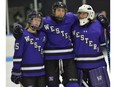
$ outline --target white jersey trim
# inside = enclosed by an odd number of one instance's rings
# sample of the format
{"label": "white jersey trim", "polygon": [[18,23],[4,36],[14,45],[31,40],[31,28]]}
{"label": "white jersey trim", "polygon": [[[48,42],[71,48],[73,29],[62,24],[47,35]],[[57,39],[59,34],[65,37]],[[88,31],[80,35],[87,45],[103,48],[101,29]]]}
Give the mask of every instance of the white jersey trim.
{"label": "white jersey trim", "polygon": [[59,50],[45,50],[44,53],[59,53],[72,52],[73,50],[73,48],[69,49],[65,49]]}
{"label": "white jersey trim", "polygon": [[23,60],[21,59],[13,59],[13,62],[21,62]]}
{"label": "white jersey trim", "polygon": [[45,66],[39,66],[35,67],[21,67],[21,70],[40,70],[45,68]]}
{"label": "white jersey trim", "polygon": [[22,74],[21,72],[19,73],[12,72],[12,74],[18,76]]}
{"label": "white jersey trim", "polygon": [[75,58],[75,60],[79,61],[83,61],[96,60],[103,59],[104,57],[104,55],[96,57],[83,57]]}
{"label": "white jersey trim", "polygon": [[[106,41],[105,43],[100,44],[100,46],[105,46],[106,45]],[[108,43],[109,45],[109,40]]]}
{"label": "white jersey trim", "polygon": [[100,46],[105,46],[106,44],[107,43],[104,43],[100,44]]}

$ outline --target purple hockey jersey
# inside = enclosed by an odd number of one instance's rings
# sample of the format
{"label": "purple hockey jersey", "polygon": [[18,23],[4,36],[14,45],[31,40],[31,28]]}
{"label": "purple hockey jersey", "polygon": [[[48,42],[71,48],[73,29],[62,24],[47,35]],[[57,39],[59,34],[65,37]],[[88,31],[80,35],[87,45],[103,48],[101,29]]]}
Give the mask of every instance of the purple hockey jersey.
{"label": "purple hockey jersey", "polygon": [[46,37],[44,32],[41,32],[41,31],[36,34],[33,34],[29,32],[25,29],[24,29],[22,37],[18,40],[15,41],[15,50],[13,60],[13,69],[20,70],[22,71],[22,76],[30,77],[31,76],[38,76],[45,75],[45,70],[44,61],[43,54],[43,50],[45,43],[45,39]]}
{"label": "purple hockey jersey", "polygon": [[104,30],[99,22],[100,21],[95,20],[97,21],[92,22],[90,25],[84,26],[83,27],[79,26],[79,23],[75,24],[75,26],[73,28],[73,33],[74,39],[73,37],[74,41],[73,39],[74,43],[74,51],[76,55],[75,61],[76,59],[77,63],[76,63],[78,68],[96,68],[101,66],[105,66],[106,64],[103,53],[102,54],[102,50],[100,44],[103,44],[105,42],[104,35]]}
{"label": "purple hockey jersey", "polygon": [[47,40],[45,49],[44,54],[45,52],[45,59],[48,60],[52,60],[65,59],[74,58],[73,48],[72,45],[70,36],[71,34],[71,30],[72,26],[75,22],[77,20],[73,13],[69,13],[71,12],[67,13],[64,19],[61,23],[56,23],[56,21],[55,21],[49,16],[44,19],[44,29],[42,29],[46,32],[47,38]]}

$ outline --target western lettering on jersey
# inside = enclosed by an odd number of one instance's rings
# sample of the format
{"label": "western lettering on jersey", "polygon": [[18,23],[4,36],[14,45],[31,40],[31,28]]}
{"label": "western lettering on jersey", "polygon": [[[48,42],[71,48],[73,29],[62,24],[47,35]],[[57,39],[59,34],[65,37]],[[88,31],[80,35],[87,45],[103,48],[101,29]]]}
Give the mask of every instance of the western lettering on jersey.
{"label": "western lettering on jersey", "polygon": [[56,28],[56,34],[60,34],[60,32],[59,28]]}
{"label": "western lettering on jersey", "polygon": [[88,42],[89,38],[85,38],[86,44],[88,44]]}
{"label": "western lettering on jersey", "polygon": [[34,43],[34,44],[35,49],[36,48],[38,47],[37,42]]}
{"label": "western lettering on jersey", "polygon": [[79,32],[76,33],[75,31],[77,39],[79,36],[80,38]]}
{"label": "western lettering on jersey", "polygon": [[75,37],[76,31],[77,30],[73,30],[72,32]]}
{"label": "western lettering on jersey", "polygon": [[97,52],[99,52],[99,47],[97,47]]}
{"label": "western lettering on jersey", "polygon": [[47,30],[49,30],[49,25],[47,24],[43,26],[45,27],[44,28]]}
{"label": "western lettering on jersey", "polygon": [[94,45],[94,49],[97,49],[97,44],[92,44]]}
{"label": "western lettering on jersey", "polygon": [[99,47],[96,45],[98,44],[96,44],[91,40],[88,38],[84,36],[86,35],[81,35],[80,32],[76,32],[76,30],[73,31],[73,36],[77,37],[75,38],[80,38],[81,41],[85,41],[85,42],[89,47],[93,47],[94,50],[98,50],[96,51],[99,52]]}
{"label": "western lettering on jersey", "polygon": [[89,46],[93,46],[93,41],[89,41]]}
{"label": "western lettering on jersey", "polygon": [[64,39],[69,39],[71,42],[70,35],[67,35],[69,34],[64,32],[66,31],[60,31],[60,29],[58,28],[54,28],[54,26],[49,26],[49,24],[45,24],[47,25],[44,25],[45,30],[50,30],[51,32],[55,32],[56,34],[60,34],[64,37],[66,38]]}
{"label": "western lettering on jersey", "polygon": [[41,47],[42,46],[38,46],[38,51],[40,51]]}
{"label": "western lettering on jersey", "polygon": [[71,39],[69,35],[68,37],[71,42]]}
{"label": "western lettering on jersey", "polygon": [[54,26],[50,26],[51,32],[54,32],[55,31]]}
{"label": "western lettering on jersey", "polygon": [[29,36],[26,36],[25,39],[27,43],[29,40]]}
{"label": "western lettering on jersey", "polygon": [[30,39],[30,44],[34,44],[33,39]]}
{"label": "western lettering on jersey", "polygon": [[67,40],[68,37],[68,33],[65,33],[65,37]]}
{"label": "western lettering on jersey", "polygon": [[64,36],[64,31],[61,31],[62,36]]}
{"label": "western lettering on jersey", "polygon": [[82,36],[80,37],[83,42],[84,39],[84,35],[80,35]]}
{"label": "western lettering on jersey", "polygon": [[41,48],[42,47],[38,45],[37,42],[34,42],[33,38],[31,38],[28,36],[23,37],[25,38],[26,42],[28,42],[32,45],[34,45],[34,48],[37,48],[39,52],[40,51],[42,55],[43,51],[42,53],[43,49]]}

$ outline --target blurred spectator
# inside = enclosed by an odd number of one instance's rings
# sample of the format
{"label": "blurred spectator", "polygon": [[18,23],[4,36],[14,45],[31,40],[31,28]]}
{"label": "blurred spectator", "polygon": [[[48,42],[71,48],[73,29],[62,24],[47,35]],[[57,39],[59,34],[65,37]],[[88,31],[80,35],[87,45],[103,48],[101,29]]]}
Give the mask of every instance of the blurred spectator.
{"label": "blurred spectator", "polygon": [[14,17],[14,23],[18,23],[22,25],[23,26],[24,26],[23,21],[24,21],[23,18],[22,14],[20,12],[16,12],[18,13],[14,14],[13,19]]}
{"label": "blurred spectator", "polygon": [[14,23],[10,25],[10,33],[14,32],[13,31],[13,26],[18,23],[19,24],[21,24],[24,28],[25,26],[25,24],[24,19],[22,14],[18,11],[19,12],[16,12],[13,16]]}

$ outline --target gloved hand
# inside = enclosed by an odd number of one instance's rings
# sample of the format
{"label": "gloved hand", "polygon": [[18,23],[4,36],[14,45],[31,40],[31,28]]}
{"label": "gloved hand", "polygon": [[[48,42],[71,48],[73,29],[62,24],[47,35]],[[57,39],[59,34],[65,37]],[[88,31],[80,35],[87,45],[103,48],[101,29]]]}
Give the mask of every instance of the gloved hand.
{"label": "gloved hand", "polygon": [[21,72],[17,70],[13,70],[12,73],[11,77],[11,81],[16,84],[19,84],[19,81],[21,84],[22,79],[21,81],[22,77],[22,76]]}
{"label": "gloved hand", "polygon": [[99,14],[98,14],[96,18],[99,22],[100,20],[100,22],[105,29],[108,29],[109,23],[107,17],[103,16],[105,15]]}
{"label": "gloved hand", "polygon": [[15,23],[13,27],[13,35],[15,38],[16,39],[20,39],[23,33],[23,29],[22,25],[21,25],[17,23]]}

